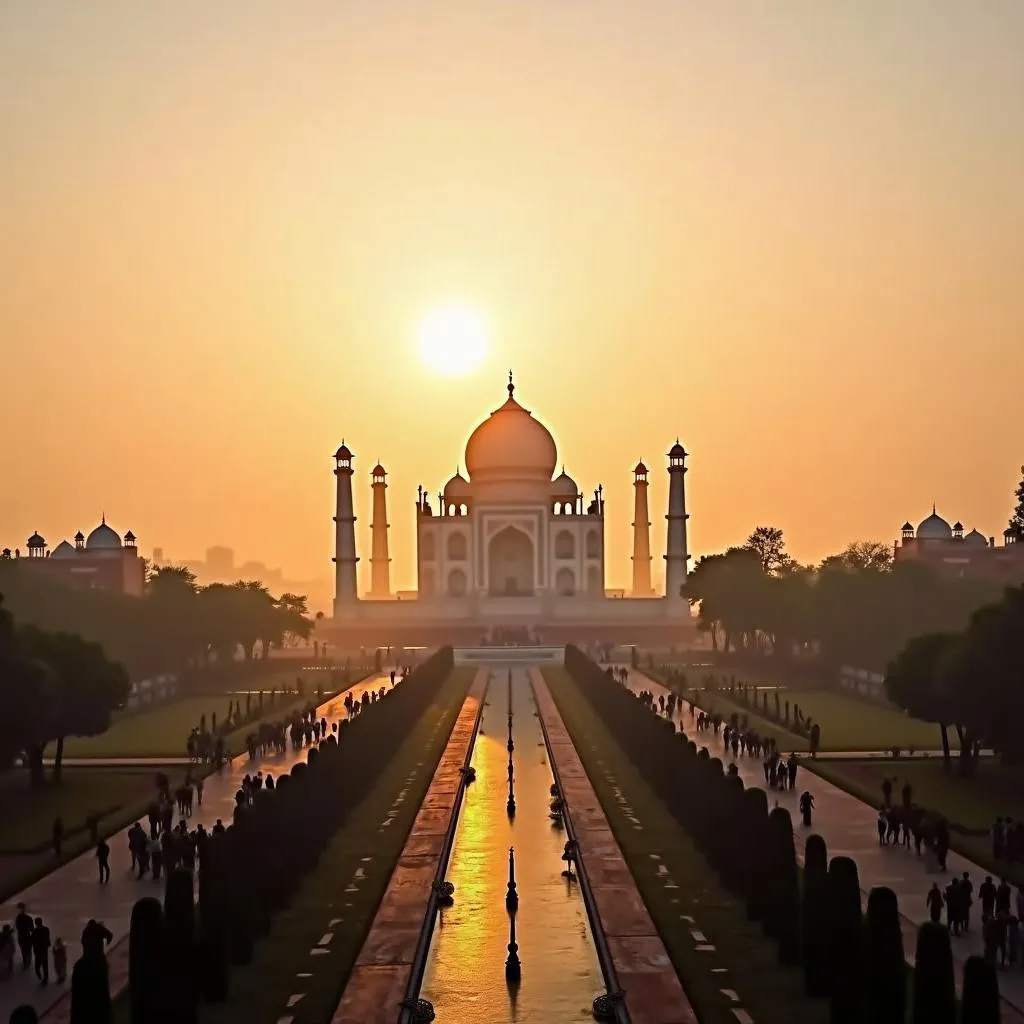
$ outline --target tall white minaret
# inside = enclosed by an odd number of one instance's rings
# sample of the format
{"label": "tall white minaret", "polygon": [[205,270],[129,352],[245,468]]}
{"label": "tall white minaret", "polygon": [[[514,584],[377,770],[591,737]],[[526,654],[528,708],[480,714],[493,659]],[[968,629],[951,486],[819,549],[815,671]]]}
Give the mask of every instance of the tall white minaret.
{"label": "tall white minaret", "polygon": [[383,466],[378,463],[372,470],[373,513],[371,526],[372,548],[370,560],[371,568],[371,578],[370,597],[382,599],[391,597],[390,589],[388,533],[389,526],[386,509],[386,472]]}
{"label": "tall white minaret", "polygon": [[667,520],[666,567],[666,598],[672,603],[678,602],[681,608],[689,609],[689,603],[681,596],[681,588],[686,583],[688,569],[687,530],[687,520],[684,477],[686,472],[685,459],[687,454],[678,439],[668,453],[669,463],[669,499]]}
{"label": "tall white minaret", "polygon": [[634,469],[634,488],[635,492],[633,532],[632,579],[632,596],[637,597],[651,597],[654,593],[651,580],[650,526],[648,504],[648,469],[641,460]]}
{"label": "tall white minaret", "polygon": [[356,570],[355,522],[352,485],[352,453],[343,442],[335,454],[336,464],[335,474],[337,481],[336,491],[335,540],[335,589],[334,616],[340,617],[353,610],[358,602]]}

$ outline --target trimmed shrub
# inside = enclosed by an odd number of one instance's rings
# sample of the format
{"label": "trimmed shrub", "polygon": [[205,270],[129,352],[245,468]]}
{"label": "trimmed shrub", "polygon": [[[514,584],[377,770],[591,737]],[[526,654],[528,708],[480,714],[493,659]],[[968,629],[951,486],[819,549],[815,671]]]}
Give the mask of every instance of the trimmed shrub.
{"label": "trimmed shrub", "polygon": [[165,962],[163,909],[155,897],[145,897],[135,902],[131,915],[129,939],[129,1015],[131,1024],[158,1024],[165,1019]]}
{"label": "trimmed shrub", "polygon": [[764,856],[767,840],[767,826],[768,812],[767,797],[762,789],[745,789],[742,800],[743,813],[738,827],[734,828],[735,841],[741,844],[744,852],[744,876],[746,880],[744,891],[748,920],[765,921],[770,882]]}
{"label": "trimmed shrub", "polygon": [[849,857],[840,856],[832,859],[829,868],[829,991],[831,1024],[860,1024],[862,1017],[863,991],[863,927],[858,873],[856,863]]}
{"label": "trimmed shrub", "polygon": [[868,900],[866,918],[866,985],[867,1019],[874,1024],[904,1024],[906,1013],[906,992],[907,984],[905,958],[896,893],[886,887],[877,887],[871,890]]}
{"label": "trimmed shrub", "polygon": [[1000,999],[997,973],[994,965],[983,957],[974,955],[968,958],[964,966],[962,993],[962,1024],[1000,1024]]}
{"label": "trimmed shrub", "polygon": [[767,818],[768,841],[765,858],[768,868],[768,927],[778,944],[779,962],[785,966],[796,966],[800,961],[800,892],[791,818],[788,810],[776,806]]}
{"label": "trimmed shrub", "polygon": [[919,928],[915,958],[912,1024],[956,1024],[956,998],[952,954],[948,929],[940,923],[926,922]]}
{"label": "trimmed shrub", "polygon": [[73,966],[71,982],[71,1003],[69,1024],[111,1024],[111,1002],[109,988],[108,966],[104,956],[95,954],[80,957]]}
{"label": "trimmed shrub", "polygon": [[820,998],[829,994],[830,952],[830,892],[826,843],[820,835],[812,834],[807,837],[805,844],[801,920],[802,956],[804,971],[804,987],[809,996]]}
{"label": "trimmed shrub", "polygon": [[195,937],[195,922],[192,874],[186,870],[178,868],[168,876],[164,912],[165,956],[167,976],[166,1001],[169,1019],[176,1024],[197,1024],[199,1002],[198,961]]}

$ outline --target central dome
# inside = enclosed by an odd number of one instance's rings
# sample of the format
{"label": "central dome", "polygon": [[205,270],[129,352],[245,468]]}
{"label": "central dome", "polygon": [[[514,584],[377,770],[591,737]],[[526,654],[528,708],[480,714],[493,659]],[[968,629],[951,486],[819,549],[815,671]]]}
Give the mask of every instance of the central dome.
{"label": "central dome", "polygon": [[557,463],[557,449],[551,433],[514,399],[514,386],[510,373],[508,388],[509,396],[506,402],[475,429],[468,440],[465,452],[465,464],[471,481],[532,481],[550,483]]}

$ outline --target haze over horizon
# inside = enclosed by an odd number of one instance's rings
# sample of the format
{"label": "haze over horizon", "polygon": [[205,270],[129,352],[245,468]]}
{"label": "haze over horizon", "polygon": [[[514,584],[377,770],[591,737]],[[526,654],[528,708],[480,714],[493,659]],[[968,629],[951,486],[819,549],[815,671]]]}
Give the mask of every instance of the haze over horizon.
{"label": "haze over horizon", "polygon": [[[0,546],[18,547],[37,528],[52,545],[101,519],[184,560],[222,542],[299,580],[332,573],[333,453],[343,437],[354,451],[361,569],[369,555],[370,469],[378,459],[387,467],[393,589],[415,586],[413,507],[418,483],[433,496],[460,463],[469,431],[504,400],[509,366],[521,401],[552,431],[567,470],[585,491],[605,485],[608,587],[629,587],[633,464],[648,464],[656,573],[664,549],[665,452],[678,435],[689,452],[690,549],[697,555],[740,543],[758,523],[783,527],[793,557],[813,562],[855,540],[894,541],[905,518],[916,523],[932,510],[997,537],[1007,524],[1024,454],[1017,424],[1024,357],[1024,294],[1019,281],[1024,230],[1024,4],[995,0],[980,8],[949,0],[714,4],[674,0],[498,3],[299,0],[290,5],[99,2],[87,6],[24,0],[0,8],[0,131],[9,157],[0,171],[0,334],[3,350]],[[493,334],[479,369],[463,379],[443,379],[416,359],[416,325],[434,308],[455,300],[481,312]]]}

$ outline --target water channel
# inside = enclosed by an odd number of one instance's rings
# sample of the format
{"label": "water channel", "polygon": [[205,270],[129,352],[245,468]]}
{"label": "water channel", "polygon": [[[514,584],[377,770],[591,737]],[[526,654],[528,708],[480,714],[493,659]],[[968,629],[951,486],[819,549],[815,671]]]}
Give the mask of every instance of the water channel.
{"label": "water channel", "polygon": [[[501,1024],[515,1022],[592,1020],[592,1001],[605,987],[579,886],[562,877],[565,836],[549,819],[551,772],[526,669],[510,667],[495,663],[472,762],[478,777],[465,793],[446,878],[456,886],[454,906],[438,913],[420,995],[434,1004],[438,1021],[465,1024]],[[511,987],[504,979],[510,920],[506,905],[509,846],[514,846],[519,905],[515,921],[522,971],[522,982]],[[507,814],[508,784],[507,720],[511,693],[515,816]]]}

